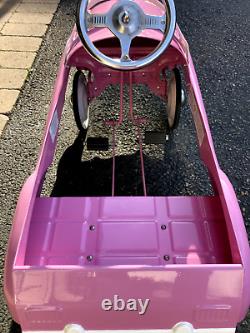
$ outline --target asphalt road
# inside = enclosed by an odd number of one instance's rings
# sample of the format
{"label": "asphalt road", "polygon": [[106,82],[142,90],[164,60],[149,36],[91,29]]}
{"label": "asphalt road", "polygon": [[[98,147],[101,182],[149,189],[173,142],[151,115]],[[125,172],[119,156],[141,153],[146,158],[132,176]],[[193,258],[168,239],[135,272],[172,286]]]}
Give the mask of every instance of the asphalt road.
{"label": "asphalt road", "polygon": [[[249,90],[250,82],[250,43],[248,33],[250,29],[250,1],[219,0],[215,1],[207,0],[176,0],[179,25],[188,39],[196,67],[210,123],[217,155],[223,170],[227,173],[235,188],[244,216],[248,231],[250,235],[250,205],[249,201],[250,189],[250,114],[249,110],[250,100]],[[0,279],[2,284],[4,258],[7,240],[16,203],[22,184],[34,167],[39,149],[52,90],[61,54],[68,36],[74,23],[74,16],[76,1],[70,0],[62,0],[31,72],[11,117],[9,124],[0,142],[0,262],[1,268]],[[179,128],[164,150],[148,147],[145,151],[145,165],[149,194],[198,194],[212,193],[206,172],[199,160],[191,117],[186,107],[182,114]],[[69,88],[60,131],[60,137],[55,161],[49,170],[43,190],[43,195],[97,194],[97,189],[102,194],[110,194],[109,172],[111,165],[110,154],[103,154],[106,160],[101,161],[88,152],[84,152],[82,157],[82,147],[81,138],[76,139],[77,135],[69,102],[70,90]],[[139,172],[139,157],[133,137],[133,128],[129,125],[126,130],[122,127],[118,134],[119,168],[117,194],[141,194],[142,189]],[[111,88],[91,105],[90,135],[110,135],[101,122],[102,117],[108,116],[110,109],[117,111],[117,88]],[[144,114],[146,109],[150,110],[152,120],[150,124],[151,128],[164,126],[163,103],[142,88],[138,88],[135,93],[135,109],[138,114]],[[0,332],[7,333],[18,332],[18,327],[13,326],[1,290],[0,323]],[[250,333],[250,316],[238,328],[238,333]],[[97,170],[94,174],[98,178],[92,177],[85,177],[86,172],[92,172],[93,166]],[[159,124],[153,119],[157,116],[160,120]],[[125,181],[124,174],[128,175],[129,182]],[[83,185],[87,192],[82,193]]]}

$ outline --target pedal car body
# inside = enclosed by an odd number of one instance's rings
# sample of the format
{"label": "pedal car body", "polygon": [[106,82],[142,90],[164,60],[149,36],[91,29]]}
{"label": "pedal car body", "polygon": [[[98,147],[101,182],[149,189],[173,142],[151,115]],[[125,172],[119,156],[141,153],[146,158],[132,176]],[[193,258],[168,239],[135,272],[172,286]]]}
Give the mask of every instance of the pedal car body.
{"label": "pedal car body", "polygon": [[[61,62],[49,113],[43,142],[36,168],[24,185],[18,201],[7,253],[5,271],[5,295],[13,319],[21,325],[23,332],[58,332],[109,331],[199,333],[234,333],[238,322],[244,318],[250,303],[250,256],[248,240],[240,208],[231,183],[220,168],[216,156],[199,86],[187,43],[177,24],[170,44],[163,53],[145,67],[123,71],[112,68],[98,61],[84,48],[76,26],[68,41]],[[83,71],[88,71],[87,88],[89,103],[111,84],[128,85],[131,97],[133,84],[145,84],[158,96],[166,98],[168,83],[159,75],[166,69],[173,69],[179,66],[184,72],[188,97],[196,129],[200,155],[209,172],[214,190],[214,196],[186,197],[169,197],[147,196],[144,176],[144,196],[120,197],[115,195],[115,166],[112,177],[112,192],[110,196],[100,197],[41,197],[40,193],[46,172],[53,159],[70,70],[74,68]],[[90,37],[104,54],[113,56],[119,53],[119,46],[108,28],[91,29]],[[143,30],[138,41],[132,46],[129,53],[136,58],[152,50],[161,37],[161,32],[154,30]],[[146,12],[156,15],[163,9],[156,6],[156,1],[137,0],[137,4]],[[92,0],[90,6],[106,12],[115,1],[101,2]],[[123,121],[122,104],[119,120],[110,124],[113,129]],[[139,300],[148,306],[144,313],[139,306]],[[133,116],[132,103],[130,98],[130,117],[139,126]],[[142,177],[143,173],[143,153],[142,160]]]}

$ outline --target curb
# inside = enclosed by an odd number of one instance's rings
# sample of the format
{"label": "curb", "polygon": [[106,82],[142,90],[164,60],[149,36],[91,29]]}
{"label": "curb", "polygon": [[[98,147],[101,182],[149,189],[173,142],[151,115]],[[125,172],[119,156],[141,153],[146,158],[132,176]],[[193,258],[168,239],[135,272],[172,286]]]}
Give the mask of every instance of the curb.
{"label": "curb", "polygon": [[32,66],[43,39],[61,0],[18,0],[14,1],[4,0],[0,4],[0,28],[0,138],[9,119],[8,115],[12,112],[12,110],[15,105],[25,81]]}

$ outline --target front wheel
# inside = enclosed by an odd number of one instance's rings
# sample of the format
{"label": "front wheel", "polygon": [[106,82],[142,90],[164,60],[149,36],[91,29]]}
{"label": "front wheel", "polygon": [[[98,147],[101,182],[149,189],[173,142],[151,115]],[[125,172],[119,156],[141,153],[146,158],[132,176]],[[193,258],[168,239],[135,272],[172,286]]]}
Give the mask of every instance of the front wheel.
{"label": "front wheel", "polygon": [[75,74],[73,81],[72,102],[73,109],[75,121],[77,126],[80,131],[81,132],[86,131],[87,128],[88,130],[89,122],[89,109],[88,102],[87,85],[85,76],[81,71],[77,71]]}
{"label": "front wheel", "polygon": [[168,79],[167,80],[167,109],[166,107],[168,128],[171,131],[177,128],[179,123],[181,108],[183,104],[185,99],[184,95],[184,91],[182,88],[182,84],[180,71],[176,68],[171,71]]}

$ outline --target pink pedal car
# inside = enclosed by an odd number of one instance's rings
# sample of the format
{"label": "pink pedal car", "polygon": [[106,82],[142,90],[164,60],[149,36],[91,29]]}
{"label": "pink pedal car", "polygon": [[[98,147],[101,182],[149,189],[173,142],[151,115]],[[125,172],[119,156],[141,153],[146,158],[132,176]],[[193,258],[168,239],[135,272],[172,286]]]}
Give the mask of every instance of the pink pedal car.
{"label": "pink pedal car", "polygon": [[[61,62],[47,123],[44,139],[36,168],[23,187],[18,201],[7,253],[5,271],[5,295],[13,320],[20,324],[24,333],[38,332],[43,333],[123,332],[202,333],[234,333],[238,322],[244,318],[250,305],[250,250],[242,216],[234,190],[230,182],[219,166],[215,153],[201,94],[188,45],[176,22],[174,0],[82,0],[79,4],[76,25],[68,41]],[[81,132],[87,132],[89,124],[89,104],[110,85],[120,85],[120,116],[103,121],[103,125],[112,131],[112,145],[106,138],[88,137],[87,148],[94,151],[109,150],[113,157],[110,196],[68,197],[42,197],[41,190],[45,175],[53,160],[70,70],[77,69],[74,79],[72,101],[76,123]],[[146,144],[163,145],[178,123],[181,108],[186,98],[190,106],[197,134],[200,156],[208,170],[214,190],[214,196],[148,196],[143,150]],[[143,196],[116,196],[116,178],[117,158],[116,131],[124,122],[126,115],[136,129],[136,138],[138,142]],[[141,132],[148,119],[134,115],[133,110],[133,85],[143,84],[166,103],[166,130]],[[128,87],[129,113],[124,115],[124,87]],[[186,88],[182,88],[182,80]]]}

